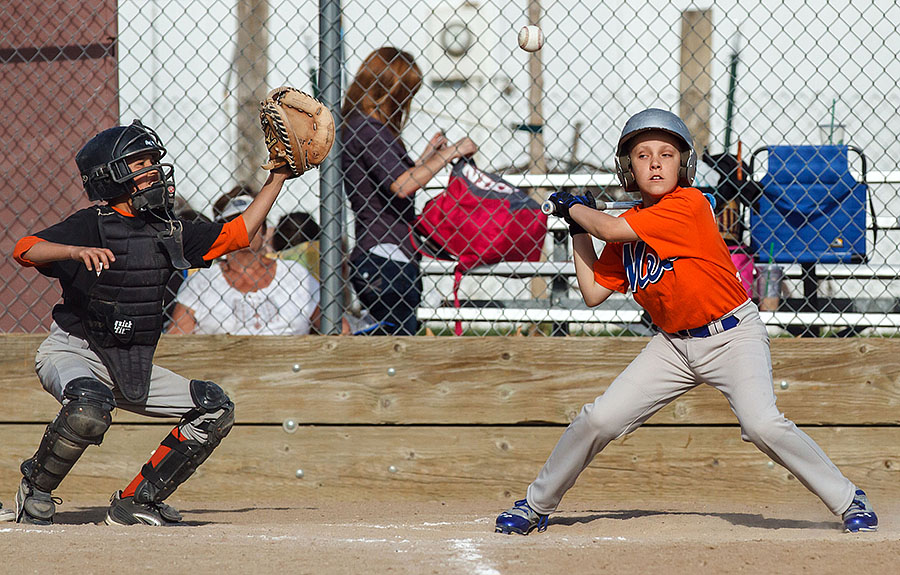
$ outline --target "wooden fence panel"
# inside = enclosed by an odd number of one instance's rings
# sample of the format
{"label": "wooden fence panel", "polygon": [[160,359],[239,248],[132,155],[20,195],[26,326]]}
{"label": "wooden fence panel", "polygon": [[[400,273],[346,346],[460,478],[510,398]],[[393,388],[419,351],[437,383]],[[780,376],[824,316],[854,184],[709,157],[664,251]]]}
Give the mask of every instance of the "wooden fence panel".
{"label": "wooden fence panel", "polygon": [[[188,377],[214,380],[224,387],[236,403],[239,424],[280,424],[286,419],[312,424],[449,424],[487,425],[535,422],[568,423],[584,403],[594,400],[648,341],[641,338],[574,338],[508,337],[464,338],[163,336],[156,362]],[[900,342],[892,339],[774,339],[771,345],[778,407],[800,425],[897,425],[900,421]],[[0,335],[0,422],[46,422],[57,412],[57,404],[42,389],[33,371],[34,352],[43,337],[34,335]],[[735,419],[722,395],[704,385],[684,395],[651,419],[650,424],[735,424]],[[141,422],[147,419],[119,410],[113,419],[118,422]]]}
{"label": "wooden fence panel", "polygon": [[[304,501],[386,499],[397,498],[417,500],[496,499],[506,502],[522,496],[564,429],[558,426],[329,426],[301,427],[289,434],[279,426],[237,426],[218,449],[174,497],[173,503],[180,499],[221,505],[228,501],[280,502],[286,505]],[[752,500],[791,501],[804,497],[815,499],[797,480],[750,444],[741,441],[738,427],[701,426],[677,427],[646,427],[610,444],[584,472],[567,498],[597,501],[598,508],[613,498],[682,502],[688,497],[731,497]],[[162,425],[114,425],[100,447],[91,446],[54,495],[66,498],[95,497],[100,506],[114,490],[124,488],[169,429]],[[873,500],[900,496],[900,429],[895,427],[829,428],[804,428],[851,480],[866,488]],[[12,494],[19,480],[18,463],[33,454],[43,431],[43,425],[0,425],[4,456],[0,461],[0,487]]]}

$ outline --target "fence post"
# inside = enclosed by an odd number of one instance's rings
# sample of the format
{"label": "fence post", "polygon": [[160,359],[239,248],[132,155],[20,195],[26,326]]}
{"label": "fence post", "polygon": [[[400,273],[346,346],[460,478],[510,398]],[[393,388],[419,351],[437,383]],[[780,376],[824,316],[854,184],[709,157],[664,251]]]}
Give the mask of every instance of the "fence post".
{"label": "fence post", "polygon": [[322,289],[320,298],[321,318],[320,332],[324,334],[340,334],[343,309],[343,280],[341,272],[343,259],[341,214],[343,204],[342,191],[340,115],[342,52],[341,27],[341,0],[320,0],[319,35],[319,50],[320,76],[318,84],[322,101],[333,113],[336,124],[336,138],[331,152],[321,166],[320,189],[320,210],[321,244],[320,265]]}
{"label": "fence post", "polygon": [[258,190],[264,182],[266,173],[258,168],[265,160],[263,153],[264,147],[260,145],[259,102],[265,99],[267,93],[266,78],[269,68],[267,50],[269,39],[266,24],[269,12],[267,0],[241,0],[237,5],[238,15],[237,46],[232,64],[237,78],[236,92],[238,107],[236,118],[238,137],[235,148],[236,158],[235,179],[237,183]]}
{"label": "fence post", "polygon": [[709,71],[712,58],[712,9],[703,10],[687,10],[682,13],[681,49],[680,55],[681,71],[679,80],[680,96],[679,114],[692,134],[694,147],[699,154],[706,148],[709,142],[710,96],[712,81]]}

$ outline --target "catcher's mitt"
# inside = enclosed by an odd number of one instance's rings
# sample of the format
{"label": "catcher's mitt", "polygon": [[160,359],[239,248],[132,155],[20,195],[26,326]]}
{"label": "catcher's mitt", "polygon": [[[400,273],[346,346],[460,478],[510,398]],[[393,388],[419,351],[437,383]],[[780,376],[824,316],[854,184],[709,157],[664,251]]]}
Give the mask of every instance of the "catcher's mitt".
{"label": "catcher's mitt", "polygon": [[260,103],[260,121],[269,153],[269,161],[261,167],[270,170],[286,165],[290,168],[293,177],[297,177],[306,171],[322,163],[331,149],[335,138],[335,129],[333,116],[326,106],[311,96],[292,87],[280,87],[269,92],[266,100]]}

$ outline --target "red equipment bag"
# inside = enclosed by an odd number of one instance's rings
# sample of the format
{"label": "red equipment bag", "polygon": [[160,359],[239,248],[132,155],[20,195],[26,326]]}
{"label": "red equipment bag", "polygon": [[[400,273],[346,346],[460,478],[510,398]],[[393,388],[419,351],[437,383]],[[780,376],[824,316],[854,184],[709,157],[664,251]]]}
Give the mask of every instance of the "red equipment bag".
{"label": "red equipment bag", "polygon": [[[539,261],[547,229],[547,216],[541,212],[539,203],[499,176],[479,170],[471,159],[458,161],[453,165],[447,189],[426,203],[414,226],[415,235],[421,240],[418,250],[425,255],[440,259],[452,259],[456,261],[454,288],[454,304],[459,308],[458,289],[463,273],[475,267],[505,261]],[[461,335],[461,324],[457,322],[456,333]]]}

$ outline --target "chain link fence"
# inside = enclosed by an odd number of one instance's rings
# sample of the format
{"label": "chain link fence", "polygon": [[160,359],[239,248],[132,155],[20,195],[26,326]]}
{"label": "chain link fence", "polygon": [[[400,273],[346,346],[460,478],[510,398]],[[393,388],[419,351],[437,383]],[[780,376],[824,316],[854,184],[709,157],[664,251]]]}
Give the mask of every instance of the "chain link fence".
{"label": "chain link fence", "polygon": [[[439,1],[171,0],[16,0],[0,5],[0,134],[5,148],[0,164],[7,200],[2,208],[3,248],[10,255],[18,239],[55,223],[88,203],[79,183],[73,155],[96,131],[138,118],[160,134],[175,165],[181,217],[214,219],[227,209],[227,197],[253,194],[264,181],[264,152],[255,107],[270,88],[288,84],[323,98],[342,122],[344,136],[322,170],[289,182],[270,215],[266,239],[201,271],[173,277],[167,311],[171,331],[254,333],[357,332],[361,333],[574,334],[644,335],[653,327],[629,295],[617,295],[591,310],[579,298],[566,228],[551,215],[536,252],[458,273],[458,262],[416,257],[405,245],[415,217],[448,186],[455,158],[475,145],[474,164],[538,202],[557,189],[591,193],[602,201],[628,200],[615,177],[613,151],[626,118],[647,106],[673,110],[687,122],[700,158],[696,184],[716,197],[718,224],[749,291],[774,335],[895,335],[900,324],[900,198],[900,115],[900,7],[893,1],[752,2],[468,0]],[[44,332],[59,294],[55,284],[7,259],[2,265],[0,331]],[[398,114],[377,124],[402,130],[360,129],[360,113],[393,101]],[[533,54],[517,48],[517,31],[527,24],[540,25],[546,44]],[[400,49],[412,64],[398,73],[396,53],[383,67],[367,57],[384,46]],[[404,95],[378,83],[390,77],[408,87],[408,114]],[[351,87],[377,68],[374,80],[350,99]]]}

